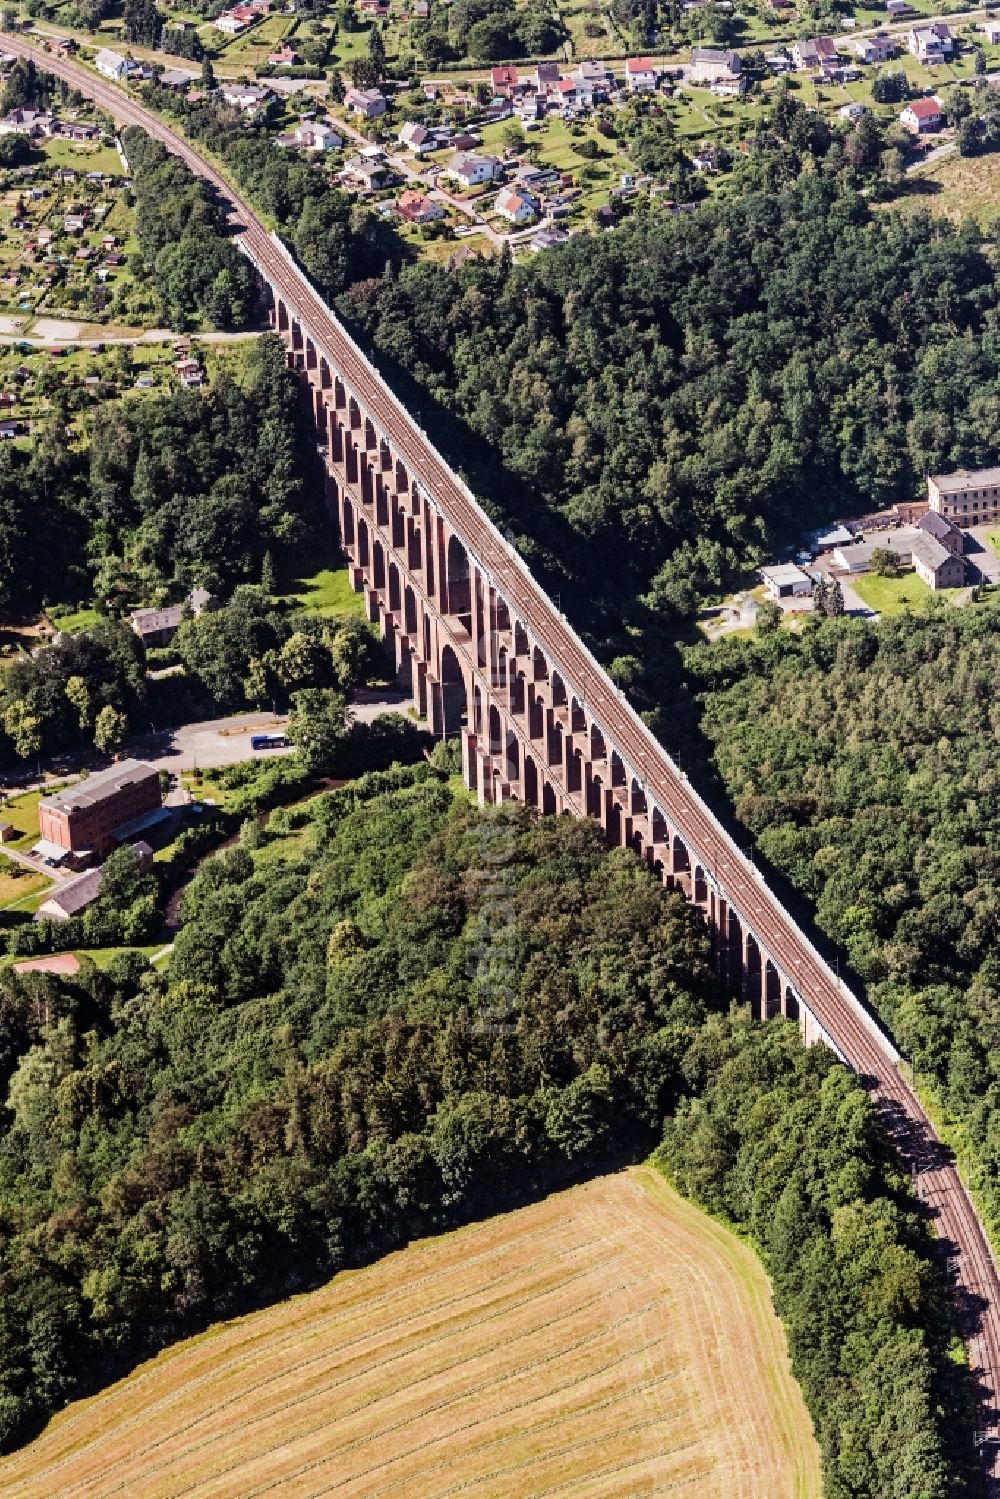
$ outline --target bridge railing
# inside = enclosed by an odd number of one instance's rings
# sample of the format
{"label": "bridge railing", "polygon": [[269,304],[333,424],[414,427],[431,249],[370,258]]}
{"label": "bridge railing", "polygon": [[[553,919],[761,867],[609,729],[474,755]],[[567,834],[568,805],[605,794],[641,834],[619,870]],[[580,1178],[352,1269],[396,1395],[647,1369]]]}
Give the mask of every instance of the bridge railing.
{"label": "bridge railing", "polygon": [[[271,242],[309,298],[316,302],[383,394],[411,429],[418,446],[423,445],[457,486],[496,546],[504,550],[505,562],[559,622],[560,628],[569,635],[590,676],[591,672],[617,700],[617,711],[626,717],[654,762],[658,761],[694,803],[711,832],[716,844],[771,900],[811,960],[838,991],[892,1065],[901,1061],[899,1051],[858,996],[839,977],[769,889],[758,869],[750,862],[702,797],[666,751],[563,614],[556,609],[518,553],[481,506],[477,498],[398,399],[369,358],[305,276],[283,241],[272,231]],[[582,701],[586,695],[559,662],[559,651],[546,636],[538,618],[522,621]],[[470,556],[502,595],[508,591],[502,578],[466,537],[462,537]],[[674,812],[670,815],[694,850],[700,841]],[[319,349],[324,350],[323,335],[304,318],[301,323]],[[601,723],[588,705],[588,711],[612,745],[618,748],[615,731]],[[268,275],[244,241],[241,246],[264,280]],[[436,509],[442,506],[418,472],[415,476]],[[643,783],[649,780],[648,771],[632,764],[633,774]],[[713,881],[725,897],[725,881],[715,872]],[[797,995],[825,1031],[804,994]],[[846,1061],[839,1045],[830,1037],[833,1049]],[[334,366],[335,358],[326,350],[326,356]],[[801,980],[791,974],[793,985]],[[631,764],[632,755],[622,755]]]}

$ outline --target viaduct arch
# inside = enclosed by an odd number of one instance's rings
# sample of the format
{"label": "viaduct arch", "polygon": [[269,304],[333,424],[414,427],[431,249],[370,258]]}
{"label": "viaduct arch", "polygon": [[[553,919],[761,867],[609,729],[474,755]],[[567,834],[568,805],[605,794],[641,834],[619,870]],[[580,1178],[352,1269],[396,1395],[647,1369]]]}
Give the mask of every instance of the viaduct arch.
{"label": "viaduct arch", "polygon": [[[291,363],[308,384],[327,461],[329,492],[355,582],[394,653],[417,706],[443,732],[458,724],[467,779],[484,801],[521,797],[544,810],[596,816],[614,839],[635,848],[665,879],[698,902],[712,933],[716,962],[758,1014],[778,1011],[797,1018],[807,1039],[825,1041],[865,1080],[952,1258],[971,1369],[979,1383],[983,1465],[993,1494],[1000,1483],[1000,1278],[968,1193],[954,1164],[947,1159],[889,1039],[833,972],[635,714],[430,442],[252,209],[213,166],[151,110],[78,63],[55,57],[20,35],[0,33],[3,48],[78,88],[117,120],[142,126],[213,187],[265,289],[271,324],[283,336]],[[384,576],[376,583],[374,540],[379,542]],[[464,575],[453,537],[468,559]],[[610,762],[615,753],[626,778]]]}

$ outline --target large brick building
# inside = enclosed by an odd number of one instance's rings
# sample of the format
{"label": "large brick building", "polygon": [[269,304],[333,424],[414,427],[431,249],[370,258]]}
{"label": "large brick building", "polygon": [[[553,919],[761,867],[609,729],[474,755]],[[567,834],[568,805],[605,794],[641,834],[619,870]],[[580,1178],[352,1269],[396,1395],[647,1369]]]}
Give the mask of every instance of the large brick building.
{"label": "large brick building", "polygon": [[155,820],[161,810],[162,798],[158,771],[150,766],[129,758],[41,801],[39,805],[40,839],[77,855],[90,855],[99,858]]}

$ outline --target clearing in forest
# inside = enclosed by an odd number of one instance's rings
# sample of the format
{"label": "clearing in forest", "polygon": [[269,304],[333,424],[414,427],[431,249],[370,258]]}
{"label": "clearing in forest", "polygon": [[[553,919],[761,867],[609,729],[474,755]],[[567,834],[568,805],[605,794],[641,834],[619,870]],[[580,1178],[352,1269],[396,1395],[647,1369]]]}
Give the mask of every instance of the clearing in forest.
{"label": "clearing in forest", "polygon": [[0,1462],[0,1489],[8,1499],[126,1496],[314,1496],[484,1499],[488,1496],[724,1496],[728,1499],[809,1499],[820,1494],[819,1457],[808,1416],[792,1375],[765,1274],[749,1248],[674,1192],[652,1168],[643,1167],[589,1182],[523,1209],[408,1247],[363,1270],[343,1273],[323,1288],[221,1326],[166,1351],[106,1392],[61,1412],[34,1443]]}

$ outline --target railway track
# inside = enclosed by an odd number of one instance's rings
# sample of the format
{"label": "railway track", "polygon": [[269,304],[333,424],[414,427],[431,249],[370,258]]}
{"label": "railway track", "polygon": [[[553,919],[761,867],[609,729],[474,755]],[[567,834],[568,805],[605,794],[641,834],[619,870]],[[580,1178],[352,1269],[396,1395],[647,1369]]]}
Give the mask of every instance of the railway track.
{"label": "railway track", "polygon": [[622,755],[643,776],[648,796],[668,810],[677,830],[786,974],[852,1069],[864,1080],[931,1216],[948,1256],[963,1331],[980,1394],[983,1465],[989,1494],[1000,1499],[1000,1454],[997,1398],[1000,1393],[1000,1278],[983,1229],[956,1166],[949,1159],[912,1087],[900,1070],[895,1049],[852,994],[847,991],[688,782],[599,667],[597,662],[402,406],[246,201],[208,160],[148,109],[80,64],[57,59],[18,36],[0,33],[0,46],[75,86],[121,123],[140,125],[215,189],[249,257],[362,402],[369,416],[448,518],[570,686],[584,689],[588,708]]}

